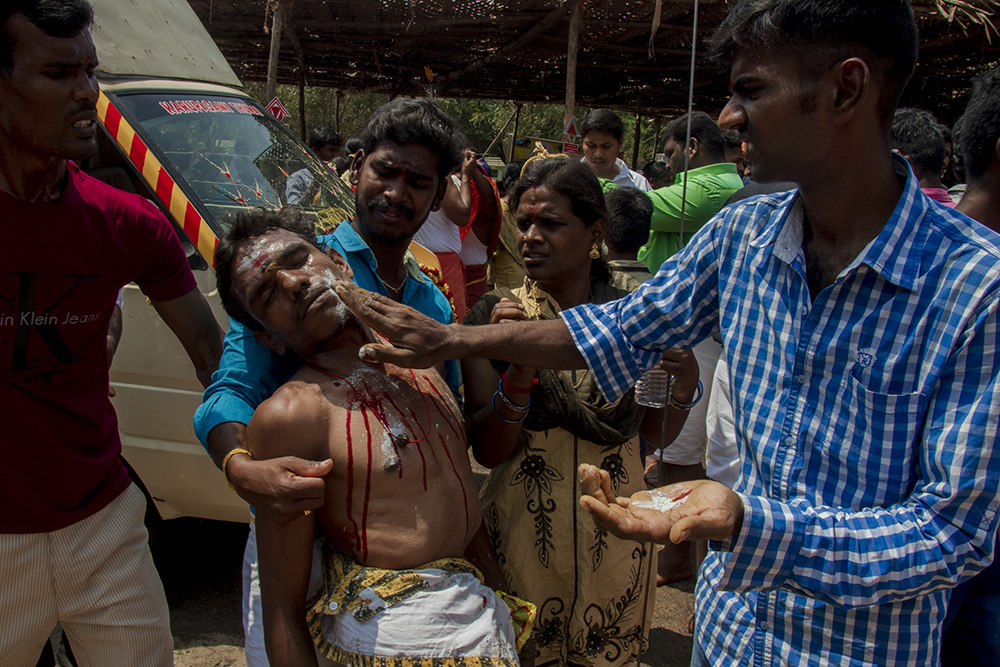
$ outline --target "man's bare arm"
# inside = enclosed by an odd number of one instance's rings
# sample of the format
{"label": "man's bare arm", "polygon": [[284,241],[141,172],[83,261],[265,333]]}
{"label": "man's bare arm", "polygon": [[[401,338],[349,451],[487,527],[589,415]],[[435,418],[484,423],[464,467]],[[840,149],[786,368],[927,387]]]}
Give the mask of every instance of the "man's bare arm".
{"label": "man's bare arm", "polygon": [[199,380],[204,388],[209,386],[213,372],[217,369],[222,352],[222,333],[209,306],[200,291],[196,287],[183,296],[167,301],[155,301],[151,302],[159,315],[180,341],[194,365]]}
{"label": "man's bare arm", "polygon": [[[276,667],[307,665],[316,665],[313,643],[306,621],[306,606],[315,535],[315,514],[304,512],[290,521],[277,521],[266,515],[257,515],[258,550],[266,648],[270,664]],[[272,398],[260,405],[247,428],[247,442],[255,458],[263,462],[298,456],[313,458],[323,456],[329,451],[328,432],[324,415],[315,395],[319,388],[292,383],[282,387]]]}
{"label": "man's bare arm", "polygon": [[[113,308],[106,337],[106,345],[107,363],[109,370],[112,364],[114,356],[118,348],[121,338],[123,327],[123,318],[120,304],[116,303]],[[116,392],[115,387],[109,384],[108,391],[108,396],[112,398],[116,396]],[[121,298],[121,292],[118,297]]]}
{"label": "man's bare arm", "polygon": [[468,222],[471,211],[470,205],[468,201],[471,197],[468,193],[471,187],[467,179],[463,179],[462,183],[457,189],[454,184],[449,182],[441,204],[441,209],[444,213],[446,218],[458,227],[464,227]]}
{"label": "man's bare arm", "polygon": [[[472,151],[466,151],[466,161],[463,165],[463,175],[468,171],[468,176],[479,195],[480,201],[477,214],[473,217],[471,230],[482,244],[488,246],[494,231],[495,226],[500,224],[501,212],[494,187],[480,168]],[[472,166],[467,168],[471,153]]]}
{"label": "man's bare arm", "polygon": [[[239,496],[255,508],[258,517],[267,516],[274,521],[281,523],[301,517],[306,510],[316,510],[322,506],[324,499],[324,484],[323,477],[332,470],[332,462],[324,452],[317,460],[309,460],[293,456],[283,456],[258,461],[240,452],[229,458],[226,468],[227,475]],[[247,426],[238,422],[225,422],[212,429],[207,440],[207,448],[217,467],[221,467],[224,457],[235,449],[249,449],[246,437]]]}
{"label": "man's bare arm", "polygon": [[316,522],[312,515],[300,515],[297,519],[284,523],[275,522],[263,516],[257,519],[258,552],[266,652],[271,666],[278,667],[317,666],[313,641],[306,620],[306,608]]}
{"label": "man's bare arm", "polygon": [[337,293],[348,307],[365,323],[386,337],[395,347],[376,344],[367,345],[361,349],[362,359],[373,362],[389,362],[403,367],[426,368],[445,360],[479,357],[503,360],[526,366],[555,369],[580,369],[586,367],[585,360],[576,347],[567,327],[561,319],[542,321],[518,322],[470,327],[442,324],[409,307],[363,289],[352,283],[342,282],[336,286]]}

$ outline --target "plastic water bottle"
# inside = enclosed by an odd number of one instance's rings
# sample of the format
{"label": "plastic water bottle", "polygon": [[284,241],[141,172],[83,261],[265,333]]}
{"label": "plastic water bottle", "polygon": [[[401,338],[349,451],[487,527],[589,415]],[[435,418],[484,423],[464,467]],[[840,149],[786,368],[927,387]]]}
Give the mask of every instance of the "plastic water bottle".
{"label": "plastic water bottle", "polygon": [[643,374],[635,385],[635,400],[637,404],[648,407],[657,408],[665,408],[668,402],[673,376],[658,367],[654,367]]}

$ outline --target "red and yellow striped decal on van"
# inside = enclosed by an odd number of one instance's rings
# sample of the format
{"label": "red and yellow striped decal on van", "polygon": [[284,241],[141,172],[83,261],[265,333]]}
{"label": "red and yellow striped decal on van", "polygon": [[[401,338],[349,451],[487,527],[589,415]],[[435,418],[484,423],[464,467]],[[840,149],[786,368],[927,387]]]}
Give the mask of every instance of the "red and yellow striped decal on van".
{"label": "red and yellow striped decal on van", "polygon": [[102,90],[97,105],[98,119],[128,157],[140,173],[147,184],[157,195],[201,254],[210,265],[214,265],[214,252],[219,240],[209,225],[194,207],[171,176],[109,99]]}

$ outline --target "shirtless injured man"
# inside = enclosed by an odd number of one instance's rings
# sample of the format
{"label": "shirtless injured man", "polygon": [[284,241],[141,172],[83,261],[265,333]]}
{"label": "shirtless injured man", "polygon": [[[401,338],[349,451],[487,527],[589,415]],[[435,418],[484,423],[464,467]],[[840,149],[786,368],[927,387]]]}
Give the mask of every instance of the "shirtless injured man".
{"label": "shirtless injured man", "polygon": [[[254,459],[293,456],[314,460],[332,459],[323,508],[282,525],[259,515],[257,527],[266,649],[272,666],[318,664],[317,652],[337,665],[517,665],[517,637],[509,606],[519,606],[484,585],[477,569],[461,557],[481,523],[481,510],[468,459],[466,431],[459,406],[438,372],[362,362],[357,354],[361,345],[376,340],[377,334],[355,319],[331,288],[339,281],[352,280],[353,270],[338,252],[317,247],[312,227],[293,208],[275,212],[256,208],[236,215],[215,256],[221,297],[228,314],[250,327],[260,341],[280,354],[297,354],[305,365],[256,410],[247,430],[248,446]],[[310,572],[316,538],[322,536],[322,587],[310,592]]]}

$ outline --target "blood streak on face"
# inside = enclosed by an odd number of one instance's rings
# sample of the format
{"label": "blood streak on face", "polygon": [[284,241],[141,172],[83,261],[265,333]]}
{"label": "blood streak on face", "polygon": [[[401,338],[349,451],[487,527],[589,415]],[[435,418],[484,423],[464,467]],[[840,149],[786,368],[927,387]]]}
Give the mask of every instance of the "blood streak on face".
{"label": "blood streak on face", "polygon": [[272,264],[271,256],[277,249],[272,234],[267,234],[256,238],[246,245],[242,251],[243,258],[238,267],[238,271],[243,272],[249,269],[256,271],[262,271]]}

